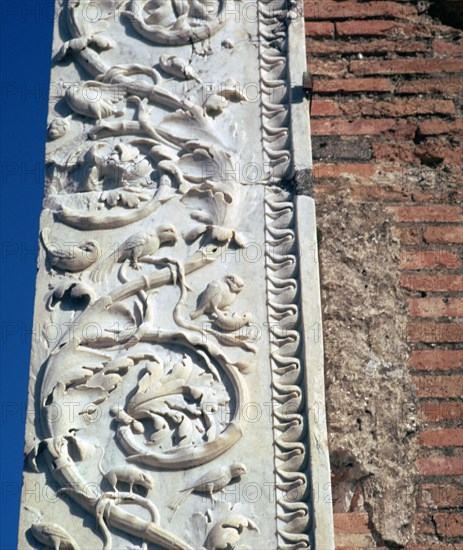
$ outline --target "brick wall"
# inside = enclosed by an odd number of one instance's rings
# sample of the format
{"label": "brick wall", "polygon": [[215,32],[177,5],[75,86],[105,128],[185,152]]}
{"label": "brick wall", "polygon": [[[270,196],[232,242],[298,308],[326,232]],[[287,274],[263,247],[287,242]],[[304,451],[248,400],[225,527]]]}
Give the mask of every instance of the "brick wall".
{"label": "brick wall", "polygon": [[[463,383],[463,287],[462,266],[463,234],[461,200],[463,193],[462,161],[463,157],[463,32],[430,17],[428,2],[360,1],[305,1],[305,11],[309,70],[316,82],[312,108],[312,131],[315,179],[314,192],[317,201],[342,193],[355,202],[382,204],[387,211],[401,245],[400,280],[406,294],[408,323],[404,334],[410,349],[409,368],[416,390],[423,428],[417,440],[417,492],[412,541],[406,546],[411,550],[463,548],[462,484],[463,476],[463,432],[461,428]],[[360,506],[351,512],[334,514],[338,549],[385,547],[371,533],[368,512]]]}

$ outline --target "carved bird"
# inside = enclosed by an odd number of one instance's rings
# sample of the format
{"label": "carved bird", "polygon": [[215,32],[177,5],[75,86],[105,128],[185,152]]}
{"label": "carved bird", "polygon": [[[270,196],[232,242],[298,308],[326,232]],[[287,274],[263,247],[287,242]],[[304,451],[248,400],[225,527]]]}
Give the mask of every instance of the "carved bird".
{"label": "carved bird", "polygon": [[244,286],[244,281],[237,275],[232,274],[226,276],[222,279],[210,282],[200,297],[198,306],[195,312],[190,315],[191,319],[196,319],[204,314],[213,314],[220,315],[220,310],[227,310],[234,301],[236,297],[242,290]]}
{"label": "carved bird", "polygon": [[65,529],[54,523],[42,523],[43,515],[41,512],[33,508],[25,506],[25,509],[37,515],[36,521],[32,524],[30,529],[33,536],[41,543],[56,550],[64,549],[79,550],[79,548],[76,542],[73,538]]}
{"label": "carved bird", "polygon": [[230,483],[232,479],[237,478],[247,473],[247,470],[244,464],[240,463],[233,463],[229,466],[224,466],[210,471],[205,474],[194,483],[181,491],[182,494],[174,499],[169,506],[173,511],[174,514],[192,492],[203,493],[208,493],[212,501],[215,502],[213,494],[222,490]]}
{"label": "carved bird", "polygon": [[76,246],[66,247],[61,247],[56,243],[50,242],[50,228],[44,228],[41,233],[42,241],[47,253],[47,257],[53,267],[64,271],[75,272],[83,271],[91,265],[95,263],[99,256],[99,246],[97,242],[91,240],[80,243]]}
{"label": "carved bird", "polygon": [[175,244],[177,241],[177,235],[176,228],[172,225],[161,225],[153,232],[140,232],[136,233],[130,237],[110,255],[103,260],[92,272],[91,277],[94,282],[101,282],[108,275],[113,266],[117,263],[122,263],[129,260],[133,268],[138,270],[140,267],[138,262],[141,258],[152,255],[157,252],[162,244],[171,243]]}
{"label": "carved bird", "polygon": [[56,550],[64,549],[79,550],[79,548],[75,540],[60,526],[54,523],[45,524],[41,523],[36,523],[31,526],[31,532],[36,539],[43,544]]}

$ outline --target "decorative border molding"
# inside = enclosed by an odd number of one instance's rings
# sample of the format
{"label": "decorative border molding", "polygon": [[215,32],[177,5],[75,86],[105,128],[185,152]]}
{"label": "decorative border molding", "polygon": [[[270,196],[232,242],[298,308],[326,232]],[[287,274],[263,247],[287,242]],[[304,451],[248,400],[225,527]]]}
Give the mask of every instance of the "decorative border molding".
{"label": "decorative border molding", "polygon": [[265,183],[277,184],[287,177],[291,159],[291,139],[289,127],[290,121],[290,109],[289,76],[287,64],[288,38],[287,19],[288,15],[287,0],[260,0],[257,5],[258,13],[258,31],[261,90],[262,142],[264,167],[268,167],[269,172]]}
{"label": "decorative border molding", "polygon": [[[278,187],[268,186],[265,191],[266,258],[268,305],[268,320],[271,334],[270,351],[274,395],[273,402],[275,452],[275,475],[278,498],[276,503],[279,549],[310,548],[323,550],[335,547],[331,495],[329,458],[325,411],[321,302],[314,200],[308,197],[296,196]],[[310,186],[312,169],[309,110],[302,88],[302,74],[307,71],[303,3],[299,0],[259,0],[259,46],[261,66],[262,108],[262,124],[264,159],[272,171],[266,183],[276,185],[288,180]]]}
{"label": "decorative border molding", "polygon": [[266,258],[268,303],[268,319],[270,330],[270,361],[272,373],[274,436],[276,450],[275,457],[275,471],[277,492],[276,513],[278,529],[279,549],[309,548],[310,511],[307,502],[312,501],[307,476],[308,452],[306,438],[308,429],[303,390],[304,362],[299,359],[301,352],[299,285],[296,278],[298,274],[294,203],[290,194],[278,188],[267,187],[265,200],[266,222]]}

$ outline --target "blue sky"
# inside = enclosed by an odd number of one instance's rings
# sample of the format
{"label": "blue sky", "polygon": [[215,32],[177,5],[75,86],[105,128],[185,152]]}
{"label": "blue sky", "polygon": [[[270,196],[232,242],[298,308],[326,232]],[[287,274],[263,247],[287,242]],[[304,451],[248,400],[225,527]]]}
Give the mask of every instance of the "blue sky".
{"label": "blue sky", "polygon": [[0,226],[1,262],[0,297],[1,332],[0,339],[0,428],[2,446],[0,456],[1,509],[0,549],[5,550],[16,549],[23,457],[24,430],[36,267],[38,227],[43,191],[44,153],[53,20],[54,0],[0,0],[1,47],[0,134],[1,143]]}

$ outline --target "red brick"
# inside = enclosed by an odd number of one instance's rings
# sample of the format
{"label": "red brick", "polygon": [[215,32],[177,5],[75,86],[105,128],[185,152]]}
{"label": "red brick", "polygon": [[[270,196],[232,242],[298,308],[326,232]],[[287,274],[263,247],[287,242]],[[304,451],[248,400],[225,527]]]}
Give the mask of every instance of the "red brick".
{"label": "red brick", "polygon": [[391,207],[388,209],[394,213],[396,220],[400,222],[457,222],[462,220],[462,209],[460,206],[442,205],[422,206],[424,205],[409,206]]}
{"label": "red brick", "polygon": [[416,464],[421,473],[426,476],[438,476],[461,475],[463,474],[463,457],[443,457],[439,458],[419,458],[416,460]]}
{"label": "red brick", "polygon": [[312,117],[333,116],[340,116],[341,112],[338,102],[330,100],[324,100],[316,98],[313,102],[311,115]]}
{"label": "red brick", "polygon": [[456,254],[442,250],[422,250],[418,251],[407,251],[402,253],[401,258],[400,269],[407,270],[436,269],[434,268],[443,267],[449,269],[456,269],[461,268],[462,264],[459,258]]}
{"label": "red brick", "polygon": [[448,134],[460,134],[463,130],[463,119],[461,118],[453,121],[449,121],[435,118],[437,119],[428,120],[419,124],[418,127],[418,132],[423,136],[433,135]]}
{"label": "red brick", "polygon": [[417,390],[417,395],[421,398],[460,398],[463,391],[463,376],[421,376],[413,375],[412,378]]}
{"label": "red brick", "polygon": [[367,116],[384,117],[399,117],[412,116],[422,114],[455,114],[455,104],[450,100],[442,100],[404,99],[402,100],[387,101],[369,100],[357,100],[344,102],[339,102],[339,108],[342,113],[351,117]]}
{"label": "red brick", "polygon": [[336,533],[354,533],[358,534],[365,533],[369,533],[370,531],[368,527],[368,513],[361,513],[354,512],[350,513],[334,513],[334,527]]}
{"label": "red brick", "polygon": [[420,434],[419,443],[420,445],[428,447],[450,447],[463,446],[463,429],[439,429],[437,430],[426,430]]}
{"label": "red brick", "polygon": [[432,508],[446,508],[459,507],[463,505],[463,487],[459,486],[451,486],[440,484],[429,484],[425,483],[420,486],[418,497],[419,504],[421,507]]}
{"label": "red brick", "polygon": [[409,99],[395,100],[391,102],[373,100],[369,100],[345,103],[340,105],[341,110],[347,115],[378,116],[385,116],[400,117],[411,116],[421,114],[455,114],[455,106],[452,100],[437,100],[417,98],[418,99]]}
{"label": "red brick", "polygon": [[414,520],[416,531],[421,534],[430,535],[435,535],[435,529],[434,524],[432,520],[432,516],[430,514],[422,512],[415,514]]}
{"label": "red brick", "polygon": [[463,403],[459,401],[422,401],[420,404],[420,414],[425,421],[430,423],[451,422],[459,421],[463,420]]}
{"label": "red brick", "polygon": [[[416,528],[417,532],[428,535],[437,535],[438,538],[443,539],[447,537],[452,538],[463,536],[463,514],[460,512],[434,512],[430,513],[418,513],[415,517]],[[435,548],[440,550],[444,548],[450,550],[457,550],[459,545],[446,545],[438,544],[437,546],[429,545],[421,548],[428,550]],[[407,546],[407,550],[411,547]]]}
{"label": "red brick", "polygon": [[459,323],[439,323],[424,322],[420,323],[409,323],[407,327],[407,341],[416,343],[420,342],[425,343],[456,343],[463,342],[463,324]]}
{"label": "red brick", "polygon": [[437,532],[439,536],[451,538],[452,537],[463,537],[463,512],[439,512],[433,514],[433,518],[435,523]]}
{"label": "red brick", "polygon": [[422,229],[419,227],[405,227],[407,228],[402,228],[398,230],[398,234],[400,242],[404,245],[413,245],[422,243]]}
{"label": "red brick", "polygon": [[396,93],[403,94],[441,93],[447,95],[463,94],[463,78],[459,77],[457,78],[451,78],[425,79],[421,78],[414,80],[399,82],[396,87]]}
{"label": "red brick", "polygon": [[312,75],[319,76],[327,76],[335,78],[339,78],[344,76],[347,71],[347,66],[346,62],[342,61],[327,61],[323,59],[314,59],[308,58],[307,62],[308,64],[308,69]]}
{"label": "red brick", "polygon": [[309,36],[308,49],[311,54],[327,55],[336,54],[334,55],[347,54],[375,54],[395,52],[408,53],[423,52],[428,50],[427,43],[414,40],[396,40],[378,39],[373,41],[367,40],[322,40],[311,40]]}
{"label": "red brick", "polygon": [[416,15],[417,11],[415,7],[408,4],[390,1],[376,1],[361,3],[350,1],[336,2],[328,0],[304,0],[304,11],[306,19],[312,20],[362,18],[379,17],[389,17],[404,18],[411,15]]}
{"label": "red brick", "polygon": [[[325,22],[305,22],[305,29],[306,35],[310,38],[330,37],[334,36],[334,23],[323,21]],[[312,48],[310,51],[313,52]]]}
{"label": "red brick", "polygon": [[355,136],[362,135],[378,135],[389,131],[393,134],[402,136],[406,135],[410,137],[414,135],[414,126],[406,123],[406,121],[400,121],[393,119],[361,119],[349,121],[344,118],[339,119],[323,120],[316,120],[312,121],[312,135],[351,135]]}
{"label": "red brick", "polygon": [[380,142],[375,142],[371,144],[373,157],[378,160],[389,162],[405,164],[415,163],[417,164],[421,161],[415,156],[416,147],[413,142],[406,142],[402,140],[396,140],[392,142],[383,140]]}
{"label": "red brick", "polygon": [[401,283],[404,288],[416,291],[453,292],[463,291],[463,277],[460,275],[451,275],[403,274],[401,277]]}
{"label": "red brick", "polygon": [[463,145],[456,144],[450,145],[447,139],[444,143],[438,139],[427,139],[416,147],[414,152],[416,157],[423,163],[428,165],[442,162],[448,165],[459,166],[462,158],[463,158]]}
{"label": "red brick", "polygon": [[445,60],[433,58],[408,58],[387,60],[370,58],[366,60],[352,60],[350,63],[350,71],[356,75],[377,75],[416,74],[449,73],[463,71],[463,59],[453,59]]}
{"label": "red brick", "polygon": [[315,93],[323,94],[324,93],[336,93],[345,92],[350,93],[373,92],[390,92],[392,89],[392,80],[385,78],[348,78],[344,79],[320,80],[315,80],[314,85],[314,89]]}
{"label": "red brick", "polygon": [[414,350],[411,354],[409,362],[413,370],[426,370],[430,371],[435,370],[443,370],[441,371],[463,369],[463,350]]}
{"label": "red brick", "polygon": [[440,39],[435,39],[432,43],[432,50],[437,53],[450,56],[461,57],[463,54],[463,44],[461,40],[456,42],[454,41],[451,42]]}
{"label": "red brick", "polygon": [[410,316],[415,317],[463,317],[463,298],[440,298],[434,297],[432,298],[413,298],[408,301],[408,307]]}
{"label": "red brick", "polygon": [[336,22],[336,31],[339,36],[383,36],[400,33],[403,35],[413,35],[415,30],[412,26],[403,24],[396,21],[361,21],[351,20],[351,21]]}
{"label": "red brick", "polygon": [[313,170],[315,179],[330,178],[337,178],[348,175],[352,175],[366,178],[370,177],[376,173],[376,168],[374,164],[359,163],[341,164],[326,164],[320,163],[315,165]]}
{"label": "red brick", "polygon": [[463,244],[463,226],[433,226],[427,228],[424,232],[424,237],[425,241],[430,243],[449,244]]}

